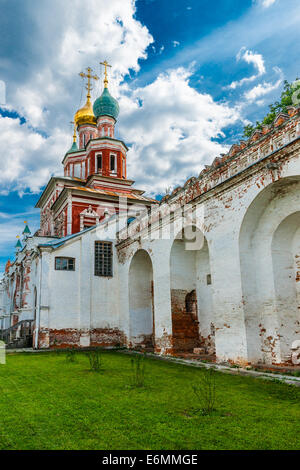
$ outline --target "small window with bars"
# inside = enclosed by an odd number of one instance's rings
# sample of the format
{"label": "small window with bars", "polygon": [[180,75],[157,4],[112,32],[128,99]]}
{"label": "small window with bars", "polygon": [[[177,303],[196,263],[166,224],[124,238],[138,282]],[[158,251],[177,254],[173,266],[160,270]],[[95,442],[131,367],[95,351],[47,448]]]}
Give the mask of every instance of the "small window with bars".
{"label": "small window with bars", "polygon": [[107,242],[95,241],[95,276],[108,277],[113,277],[113,257],[112,242]]}
{"label": "small window with bars", "polygon": [[55,260],[55,270],[64,271],[75,271],[75,259],[73,258],[60,257],[56,257]]}

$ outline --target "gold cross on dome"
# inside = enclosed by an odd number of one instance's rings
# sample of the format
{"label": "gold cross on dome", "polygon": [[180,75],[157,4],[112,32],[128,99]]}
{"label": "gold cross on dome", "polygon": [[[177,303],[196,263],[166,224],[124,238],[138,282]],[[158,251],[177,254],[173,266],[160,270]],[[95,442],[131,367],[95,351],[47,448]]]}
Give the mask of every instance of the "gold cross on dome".
{"label": "gold cross on dome", "polygon": [[91,98],[91,91],[92,89],[91,80],[95,80],[95,81],[99,80],[99,77],[97,75],[93,75],[93,70],[89,67],[85,70],[87,70],[87,73],[81,72],[79,75],[83,78],[87,78],[87,84],[86,88],[88,92],[87,97],[87,98]]}
{"label": "gold cross on dome", "polygon": [[105,61],[100,63],[101,66],[102,64],[105,68],[105,72],[104,72],[105,74],[104,85],[106,89],[108,86],[108,75],[107,70],[108,66],[110,68],[112,67],[105,59]]}
{"label": "gold cross on dome", "polygon": [[73,142],[74,144],[77,140],[76,127],[76,123],[73,121],[70,122],[70,123],[74,128],[73,138]]}

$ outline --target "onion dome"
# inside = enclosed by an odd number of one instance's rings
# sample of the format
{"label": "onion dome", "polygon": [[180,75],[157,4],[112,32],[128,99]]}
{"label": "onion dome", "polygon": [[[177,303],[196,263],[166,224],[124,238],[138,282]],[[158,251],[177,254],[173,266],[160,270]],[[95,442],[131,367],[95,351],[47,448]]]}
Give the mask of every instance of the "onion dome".
{"label": "onion dome", "polygon": [[27,237],[31,235],[31,232],[27,223],[26,221],[25,223],[26,225],[24,230],[23,233],[24,237]]}
{"label": "onion dome", "polygon": [[102,94],[95,102],[93,107],[94,115],[98,118],[102,116],[108,116],[113,117],[116,121],[119,114],[119,105],[116,99],[112,97],[107,87],[105,87]]}
{"label": "onion dome", "polygon": [[93,107],[91,101],[90,95],[88,93],[86,104],[82,108],[77,111],[74,118],[76,126],[79,127],[79,126],[87,124],[96,125],[96,120],[95,116],[93,112]]}
{"label": "onion dome", "polygon": [[22,245],[20,239],[18,239],[18,241],[15,247],[17,251],[20,251],[22,249]]}

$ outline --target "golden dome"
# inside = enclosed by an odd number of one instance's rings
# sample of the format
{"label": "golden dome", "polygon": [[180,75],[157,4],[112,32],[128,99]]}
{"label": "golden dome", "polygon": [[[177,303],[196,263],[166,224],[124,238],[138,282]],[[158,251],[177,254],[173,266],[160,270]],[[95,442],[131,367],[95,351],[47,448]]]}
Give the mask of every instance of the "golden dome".
{"label": "golden dome", "polygon": [[75,122],[76,127],[86,124],[96,125],[97,121],[93,111],[93,107],[91,102],[90,95],[88,95],[87,98],[86,104],[82,108],[77,111],[74,118]]}

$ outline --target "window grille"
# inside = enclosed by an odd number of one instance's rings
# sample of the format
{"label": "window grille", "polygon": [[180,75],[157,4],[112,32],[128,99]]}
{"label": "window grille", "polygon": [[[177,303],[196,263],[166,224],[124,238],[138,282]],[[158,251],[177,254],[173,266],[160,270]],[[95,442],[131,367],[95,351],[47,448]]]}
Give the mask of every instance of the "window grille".
{"label": "window grille", "polygon": [[113,259],[112,242],[107,242],[95,241],[95,276],[108,277],[113,277]]}

